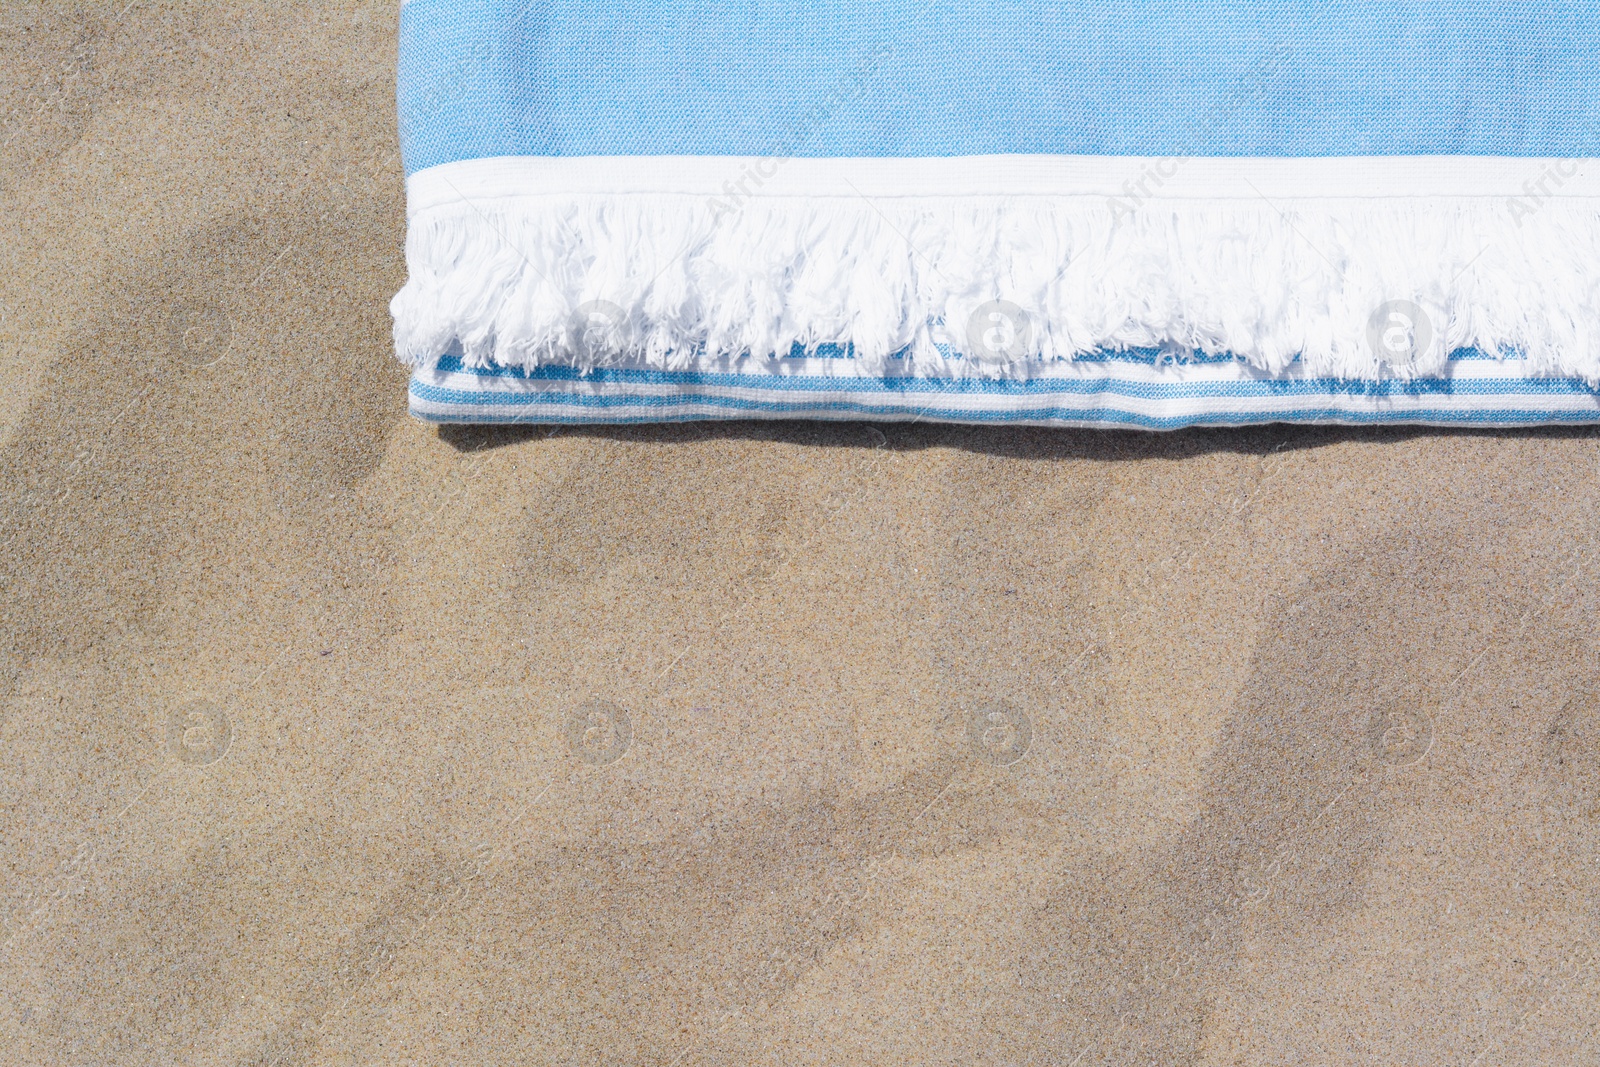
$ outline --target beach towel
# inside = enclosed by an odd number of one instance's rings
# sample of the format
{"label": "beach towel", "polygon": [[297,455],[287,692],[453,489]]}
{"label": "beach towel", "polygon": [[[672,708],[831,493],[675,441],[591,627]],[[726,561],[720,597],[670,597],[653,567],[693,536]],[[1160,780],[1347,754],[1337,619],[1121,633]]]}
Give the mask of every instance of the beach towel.
{"label": "beach towel", "polygon": [[1551,0],[1199,0],[1181,5],[1140,0],[673,0],[407,0],[401,8],[398,109],[408,188],[407,282],[391,304],[398,356],[411,367],[410,410],[435,422],[615,423],[750,418],[908,420],[1165,429],[1279,421],[1506,426],[1600,420],[1600,6]]}

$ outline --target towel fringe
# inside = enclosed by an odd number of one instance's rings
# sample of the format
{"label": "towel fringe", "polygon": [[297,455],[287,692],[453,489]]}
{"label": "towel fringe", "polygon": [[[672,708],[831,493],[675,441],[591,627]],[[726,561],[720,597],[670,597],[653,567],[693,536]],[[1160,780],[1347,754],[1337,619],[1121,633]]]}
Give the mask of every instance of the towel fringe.
{"label": "towel fringe", "polygon": [[1114,348],[1233,357],[1274,376],[1299,359],[1306,373],[1353,380],[1436,375],[1457,348],[1525,356],[1530,372],[1600,381],[1600,210],[1592,200],[1471,197],[1262,201],[1020,196],[859,199],[626,194],[505,197],[429,208],[412,217],[406,246],[410,278],[391,304],[397,352],[411,366],[432,367],[447,353],[469,365],[723,367],[730,353],[761,361],[843,344],[874,373],[896,358],[900,374],[1013,376],[1032,364]]}

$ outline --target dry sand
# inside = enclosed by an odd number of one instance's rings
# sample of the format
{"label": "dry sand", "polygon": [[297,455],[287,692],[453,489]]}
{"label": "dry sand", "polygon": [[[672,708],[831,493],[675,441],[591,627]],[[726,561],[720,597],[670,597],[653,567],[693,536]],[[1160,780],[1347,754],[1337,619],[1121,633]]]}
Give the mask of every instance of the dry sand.
{"label": "dry sand", "polygon": [[1600,651],[1591,621],[1600,566],[1597,443],[1591,432],[1473,433],[1269,429],[1156,436],[865,425],[753,424],[581,432],[436,430],[408,419],[385,306],[402,279],[402,181],[393,141],[393,4],[13,3],[0,10],[0,451],[4,462],[0,806],[0,1063],[25,1065],[349,1063],[596,1064],[1592,1064],[1600,1060]]}

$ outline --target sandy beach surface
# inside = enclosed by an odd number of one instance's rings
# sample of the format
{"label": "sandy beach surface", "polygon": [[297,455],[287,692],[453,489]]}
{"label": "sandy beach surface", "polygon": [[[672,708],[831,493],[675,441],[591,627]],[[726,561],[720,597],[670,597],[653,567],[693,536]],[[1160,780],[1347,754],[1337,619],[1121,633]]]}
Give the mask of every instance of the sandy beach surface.
{"label": "sandy beach surface", "polygon": [[617,430],[438,430],[408,418],[386,303],[403,280],[403,186],[394,133],[394,3],[13,3],[0,7],[0,656],[0,1064],[502,1064],[1585,1065],[1600,1061],[1600,648],[1593,621],[1600,583],[1600,449],[1591,431],[1500,433],[1267,429],[1155,436],[894,425],[736,424]]}

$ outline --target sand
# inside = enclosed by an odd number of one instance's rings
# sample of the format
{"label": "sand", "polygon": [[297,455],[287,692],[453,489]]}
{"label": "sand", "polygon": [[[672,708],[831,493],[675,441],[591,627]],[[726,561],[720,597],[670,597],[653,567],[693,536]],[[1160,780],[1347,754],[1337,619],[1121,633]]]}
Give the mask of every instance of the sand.
{"label": "sand", "polygon": [[1154,436],[884,425],[736,424],[617,430],[437,430],[408,418],[385,305],[403,279],[403,186],[393,138],[393,4],[135,3],[10,3],[0,15],[0,462],[4,462],[0,791],[0,1062],[11,1064],[1593,1064],[1600,1055],[1600,649],[1591,622],[1600,565],[1597,444],[1590,431],[1503,433],[1270,429]]}

